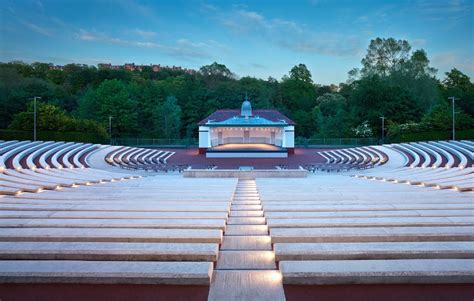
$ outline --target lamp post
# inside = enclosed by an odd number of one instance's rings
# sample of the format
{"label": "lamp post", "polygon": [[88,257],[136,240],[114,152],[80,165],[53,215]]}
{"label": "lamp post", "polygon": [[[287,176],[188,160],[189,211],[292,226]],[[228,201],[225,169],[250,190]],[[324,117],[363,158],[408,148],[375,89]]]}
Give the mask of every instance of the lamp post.
{"label": "lamp post", "polygon": [[453,96],[447,98],[452,101],[452,140],[455,140],[455,100],[459,98],[457,98]]}
{"label": "lamp post", "polygon": [[109,133],[110,145],[112,145],[112,118],[114,117],[110,116],[109,117]]}
{"label": "lamp post", "polygon": [[32,98],[34,101],[34,119],[33,140],[36,141],[37,139],[37,99],[41,99],[41,97],[35,96]]}
{"label": "lamp post", "polygon": [[384,125],[385,117],[383,116],[379,118],[382,120],[381,136],[382,144],[384,143]]}

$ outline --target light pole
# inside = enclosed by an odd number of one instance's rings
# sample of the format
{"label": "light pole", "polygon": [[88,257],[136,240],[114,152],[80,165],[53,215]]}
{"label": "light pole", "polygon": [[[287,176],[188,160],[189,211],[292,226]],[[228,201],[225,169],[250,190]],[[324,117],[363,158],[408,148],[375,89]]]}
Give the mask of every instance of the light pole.
{"label": "light pole", "polygon": [[112,145],[112,118],[114,117],[110,116],[109,117],[109,133],[110,145]]}
{"label": "light pole", "polygon": [[382,120],[382,126],[381,131],[382,129],[381,133],[382,141],[382,145],[384,142],[384,123],[385,117],[383,116],[379,118]]}
{"label": "light pole", "polygon": [[455,140],[455,100],[459,98],[457,98],[453,96],[447,98],[452,101],[452,140]]}
{"label": "light pole", "polygon": [[34,101],[34,119],[33,140],[36,141],[37,139],[37,99],[41,99],[41,97],[35,96],[32,98]]}

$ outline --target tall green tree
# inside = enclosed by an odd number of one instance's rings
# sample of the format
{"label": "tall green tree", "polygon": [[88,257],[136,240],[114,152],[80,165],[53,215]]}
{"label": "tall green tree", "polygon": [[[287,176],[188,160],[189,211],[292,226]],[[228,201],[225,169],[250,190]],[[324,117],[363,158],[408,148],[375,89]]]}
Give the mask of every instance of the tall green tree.
{"label": "tall green tree", "polygon": [[159,130],[159,134],[161,133],[163,138],[171,139],[172,138],[180,138],[181,118],[181,108],[178,104],[176,97],[172,96],[168,96],[163,104],[157,106],[155,112],[154,116],[156,124],[155,128]]}

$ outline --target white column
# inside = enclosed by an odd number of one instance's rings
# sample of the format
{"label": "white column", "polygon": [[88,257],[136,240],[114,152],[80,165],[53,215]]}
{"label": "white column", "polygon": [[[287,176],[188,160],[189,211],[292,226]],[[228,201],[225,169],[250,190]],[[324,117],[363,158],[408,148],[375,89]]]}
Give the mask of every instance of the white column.
{"label": "white column", "polygon": [[199,148],[207,148],[211,147],[211,139],[210,128],[206,126],[200,126],[199,129]]}
{"label": "white column", "polygon": [[294,126],[287,126],[282,130],[284,130],[283,137],[283,147],[288,148],[294,148]]}

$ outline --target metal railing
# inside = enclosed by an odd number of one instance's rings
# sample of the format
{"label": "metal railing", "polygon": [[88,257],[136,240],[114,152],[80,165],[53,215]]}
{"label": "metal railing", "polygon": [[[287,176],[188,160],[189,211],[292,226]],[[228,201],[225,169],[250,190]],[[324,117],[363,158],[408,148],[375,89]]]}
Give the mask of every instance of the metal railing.
{"label": "metal railing", "polygon": [[[180,148],[197,147],[199,143],[198,138],[172,139],[125,138],[115,138],[111,140],[113,145],[135,146],[148,147],[173,147]],[[375,138],[324,138],[314,139],[298,137],[295,140],[295,146],[308,148],[315,147],[333,147],[348,146],[346,147],[355,146],[374,145],[380,143],[379,139]],[[230,141],[223,141],[226,143],[230,143]]]}
{"label": "metal railing", "polygon": [[165,139],[131,138],[113,138],[112,141],[112,145],[136,146],[147,147],[165,147],[174,148],[172,147],[182,148],[193,147],[198,146],[198,139],[194,138],[174,139]]}
{"label": "metal railing", "polygon": [[317,138],[315,139],[311,138],[307,138],[297,137],[295,140],[295,146],[300,147],[307,147],[305,148],[314,147],[319,147],[324,146],[328,147],[333,146],[348,146],[346,147],[355,146],[373,145],[381,143],[378,138]]}

